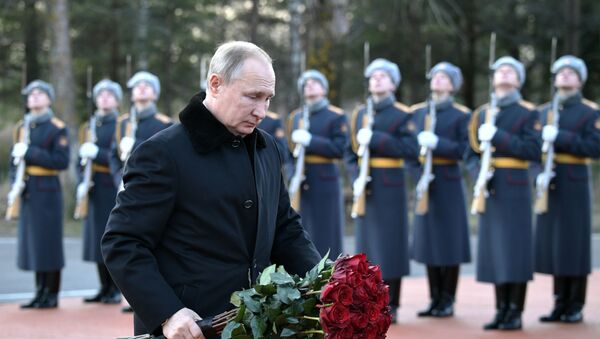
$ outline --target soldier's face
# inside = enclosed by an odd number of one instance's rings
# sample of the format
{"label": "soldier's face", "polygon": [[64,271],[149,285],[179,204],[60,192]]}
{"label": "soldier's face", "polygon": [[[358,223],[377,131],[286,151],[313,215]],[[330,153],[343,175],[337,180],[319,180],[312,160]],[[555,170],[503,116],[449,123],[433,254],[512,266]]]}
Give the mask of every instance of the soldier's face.
{"label": "soldier's face", "polygon": [[27,107],[32,110],[39,110],[44,109],[49,107],[51,103],[50,99],[46,92],[36,88],[31,91],[27,98]]}
{"label": "soldier's face", "polygon": [[226,85],[217,74],[210,75],[209,84],[209,92],[206,94],[214,97],[211,107],[211,111],[220,122],[233,134],[244,136],[252,133],[265,116],[271,100],[275,93],[275,74],[271,65],[263,59],[251,58],[245,61],[238,75]]}
{"label": "soldier's face", "polygon": [[388,73],[381,70],[374,71],[369,79],[369,91],[373,94],[382,94],[391,93],[395,91],[396,87]]}
{"label": "soldier's face", "polygon": [[569,67],[564,67],[556,74],[555,81],[555,87],[559,88],[578,89],[582,87],[582,83],[577,72],[573,69]]}
{"label": "soldier's face", "polygon": [[494,87],[511,87],[518,88],[520,84],[517,72],[513,67],[506,65],[501,65],[494,73],[493,79]]}
{"label": "soldier's face", "polygon": [[450,77],[446,73],[438,71],[432,76],[430,86],[431,91],[449,93],[453,91],[453,86]]}
{"label": "soldier's face", "polygon": [[132,94],[132,99],[134,102],[147,101],[156,101],[156,94],[153,87],[145,81],[140,81],[133,87]]}
{"label": "soldier's face", "polygon": [[308,78],[305,83],[303,91],[304,93],[304,97],[307,98],[317,98],[325,96],[325,89],[321,83],[321,82],[315,79],[309,78]]}
{"label": "soldier's face", "polygon": [[96,107],[100,110],[110,110],[114,109],[118,106],[118,102],[116,98],[113,94],[113,93],[107,90],[101,90],[96,97]]}

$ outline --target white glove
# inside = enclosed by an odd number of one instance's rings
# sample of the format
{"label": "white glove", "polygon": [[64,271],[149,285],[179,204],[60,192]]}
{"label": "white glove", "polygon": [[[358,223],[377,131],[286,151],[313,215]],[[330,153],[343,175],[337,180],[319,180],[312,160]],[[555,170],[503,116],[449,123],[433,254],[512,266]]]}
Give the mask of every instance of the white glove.
{"label": "white glove", "polygon": [[483,142],[487,142],[491,141],[493,137],[497,130],[497,129],[498,128],[493,125],[488,123],[484,123],[479,127],[478,132],[478,136],[479,140]]}
{"label": "white glove", "polygon": [[357,136],[357,142],[361,145],[365,145],[365,146],[369,144],[373,134],[372,130],[368,128],[362,128],[358,131]]}
{"label": "white glove", "polygon": [[555,172],[551,172],[549,177],[544,174],[546,173],[542,172],[542,173],[538,174],[536,178],[536,187],[548,187],[549,184],[551,179],[555,176]]}
{"label": "white glove", "polygon": [[129,137],[123,137],[120,142],[119,147],[120,150],[122,154],[130,154],[132,149],[135,142],[135,141],[133,138]]}
{"label": "white glove", "polygon": [[309,145],[312,138],[312,134],[307,131],[303,129],[298,129],[294,131],[293,130],[291,137],[293,142],[297,144],[300,144],[306,147],[307,146]]}
{"label": "white glove", "polygon": [[558,128],[552,125],[547,125],[543,127],[542,133],[542,137],[545,142],[553,143],[555,141],[558,134]]}
{"label": "white glove", "polygon": [[89,189],[87,185],[83,183],[80,183],[77,188],[77,199],[81,199],[85,197],[88,193]]}
{"label": "white glove", "polygon": [[433,150],[434,149],[436,148],[439,141],[439,138],[433,133],[429,131],[424,131],[419,133],[417,137],[419,145]]}
{"label": "white glove", "polygon": [[79,156],[82,158],[89,158],[94,159],[97,157],[99,150],[98,146],[91,142],[84,142],[86,143],[82,144],[79,150]]}
{"label": "white glove", "polygon": [[23,142],[17,142],[13,147],[11,155],[15,158],[23,158],[26,153],[28,149],[28,144]]}
{"label": "white glove", "polygon": [[18,183],[19,186],[18,189],[11,189],[8,194],[8,202],[12,203],[11,204],[15,202],[19,195],[22,194],[25,184],[22,182]]}

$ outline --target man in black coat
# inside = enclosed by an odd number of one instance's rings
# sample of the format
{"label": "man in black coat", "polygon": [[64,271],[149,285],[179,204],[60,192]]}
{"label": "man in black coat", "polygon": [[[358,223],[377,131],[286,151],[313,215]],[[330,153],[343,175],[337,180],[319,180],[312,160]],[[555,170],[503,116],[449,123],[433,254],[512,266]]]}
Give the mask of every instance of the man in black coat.
{"label": "man in black coat", "polygon": [[275,138],[255,128],[266,114],[275,86],[275,78],[271,58],[260,48],[248,42],[230,42],[219,47],[211,61],[207,82],[207,92],[196,95],[179,115],[181,123],[159,132],[137,148],[128,160],[124,173],[124,190],[117,196],[117,204],[110,216],[102,243],[103,254],[110,273],[135,311],[135,334],[150,332],[172,338],[206,338],[194,321],[231,309],[229,299],[232,292],[249,287],[262,269],[273,263],[284,265],[289,272],[303,275],[321,258],[301,225],[299,216],[291,207],[281,172],[282,159]]}

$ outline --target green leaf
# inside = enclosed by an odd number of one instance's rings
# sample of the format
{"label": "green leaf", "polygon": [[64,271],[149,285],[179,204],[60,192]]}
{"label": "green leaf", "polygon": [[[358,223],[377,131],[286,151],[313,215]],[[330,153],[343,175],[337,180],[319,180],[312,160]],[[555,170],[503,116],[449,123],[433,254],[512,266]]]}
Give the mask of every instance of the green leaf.
{"label": "green leaf", "polygon": [[237,307],[240,307],[241,303],[241,299],[239,293],[240,292],[233,292],[230,298],[230,303]]}
{"label": "green leaf", "polygon": [[283,337],[289,337],[294,335],[298,332],[296,331],[288,328],[284,328],[282,331],[280,336]]}
{"label": "green leaf", "polygon": [[270,285],[258,285],[254,286],[254,289],[261,295],[266,296],[270,296],[276,293],[277,289],[273,284],[268,284]]}
{"label": "green leaf", "polygon": [[252,334],[255,339],[263,338],[264,337],[264,333],[266,329],[266,322],[257,317],[254,317],[251,321],[250,325],[252,330]]}
{"label": "green leaf", "polygon": [[278,286],[276,295],[277,299],[283,303],[288,304],[289,304],[294,300],[298,299],[302,296],[301,295],[298,289],[292,287]]}
{"label": "green leaf", "polygon": [[293,324],[297,324],[299,323],[299,319],[295,317],[288,317],[287,320],[288,323]]}
{"label": "green leaf", "polygon": [[233,321],[227,324],[223,330],[221,335],[221,339],[231,339],[234,331],[240,328],[240,326],[243,330],[243,325],[240,323]]}
{"label": "green leaf", "polygon": [[274,264],[263,270],[259,277],[259,285],[267,285],[271,283],[271,274],[275,272],[276,270],[276,265]]}
{"label": "green leaf", "polygon": [[235,322],[239,322],[239,323],[243,322],[246,308],[246,306],[242,304],[240,307],[236,316],[234,319]]}
{"label": "green leaf", "polygon": [[274,284],[280,285],[289,284],[293,285],[295,283],[293,278],[289,274],[285,273],[276,272],[271,274],[271,279]]}

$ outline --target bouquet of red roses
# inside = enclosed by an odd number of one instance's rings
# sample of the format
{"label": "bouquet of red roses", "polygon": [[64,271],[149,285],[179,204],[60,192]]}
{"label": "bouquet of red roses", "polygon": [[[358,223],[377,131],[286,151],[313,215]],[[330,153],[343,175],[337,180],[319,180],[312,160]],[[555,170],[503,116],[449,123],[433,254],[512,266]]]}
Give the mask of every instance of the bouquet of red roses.
{"label": "bouquet of red roses", "polygon": [[302,278],[287,273],[283,267],[273,265],[265,269],[258,278],[257,284],[253,288],[233,293],[231,299],[235,309],[213,319],[213,328],[220,334],[222,339],[277,338],[384,338],[391,323],[390,309],[388,305],[388,286],[384,284],[379,266],[371,266],[363,253],[352,256],[343,256],[333,262],[325,258]]}

